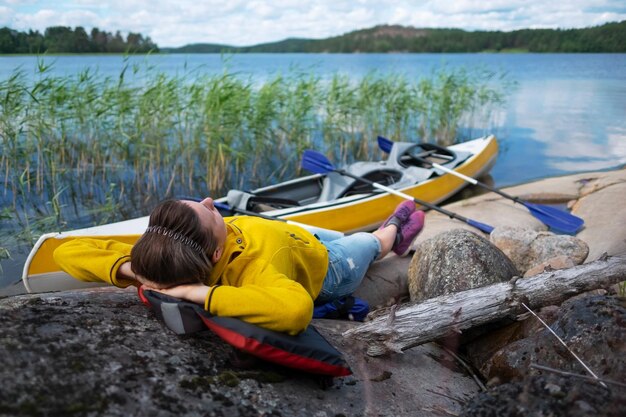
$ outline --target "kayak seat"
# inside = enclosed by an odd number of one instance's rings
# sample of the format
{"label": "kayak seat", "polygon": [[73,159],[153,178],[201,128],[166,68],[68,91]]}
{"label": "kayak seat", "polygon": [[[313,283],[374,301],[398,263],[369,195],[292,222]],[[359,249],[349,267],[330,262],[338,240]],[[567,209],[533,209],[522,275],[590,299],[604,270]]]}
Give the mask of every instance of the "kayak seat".
{"label": "kayak seat", "polygon": [[[335,172],[329,172],[324,179],[321,193],[318,202],[327,202],[352,195],[378,193],[383,192],[369,185],[362,182]],[[404,175],[402,171],[388,168],[385,163],[377,162],[356,162],[345,168],[352,174],[388,186],[395,184],[401,181]]]}
{"label": "kayak seat", "polygon": [[[419,161],[419,158],[429,159],[449,169],[453,169],[467,160],[471,155],[471,153],[462,151],[453,151],[448,148],[428,143],[420,143],[420,144],[400,142],[396,142],[393,146],[387,162],[392,166],[401,169],[406,169],[412,167],[418,167],[422,168],[426,165]],[[436,169],[430,169],[432,176],[444,175],[444,172]]]}

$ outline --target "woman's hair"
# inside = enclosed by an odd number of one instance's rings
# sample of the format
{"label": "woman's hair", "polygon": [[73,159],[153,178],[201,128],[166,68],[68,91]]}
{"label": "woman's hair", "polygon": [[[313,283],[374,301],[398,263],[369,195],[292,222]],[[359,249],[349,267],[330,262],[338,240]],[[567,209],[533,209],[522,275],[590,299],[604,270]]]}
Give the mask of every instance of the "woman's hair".
{"label": "woman's hair", "polygon": [[155,283],[166,286],[172,286],[186,283],[203,282],[208,276],[212,269],[211,257],[217,246],[217,242],[211,231],[203,227],[195,211],[180,200],[166,200],[158,205],[151,213],[149,221],[149,226],[146,231],[133,247],[131,251],[131,264],[133,272]]}

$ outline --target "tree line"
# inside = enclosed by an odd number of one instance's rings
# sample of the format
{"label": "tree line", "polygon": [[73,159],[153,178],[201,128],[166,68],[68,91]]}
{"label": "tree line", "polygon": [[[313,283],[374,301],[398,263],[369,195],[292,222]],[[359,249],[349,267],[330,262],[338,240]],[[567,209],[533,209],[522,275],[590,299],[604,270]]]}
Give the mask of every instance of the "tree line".
{"label": "tree line", "polygon": [[514,51],[525,52],[626,52],[626,20],[583,29],[524,29],[507,32],[499,31],[467,31],[459,29],[420,29],[409,27],[384,25],[352,32],[339,36],[323,39],[287,39],[283,41],[244,47],[210,44],[195,44],[177,48],[163,48],[168,52],[183,52],[187,53],[200,52],[240,52],[270,52],[277,53],[286,52],[299,53],[314,52],[347,53],[359,52],[367,53],[404,52],[420,53],[457,52],[483,52],[487,51],[500,52]]}
{"label": "tree line", "polygon": [[43,34],[38,31],[31,30],[24,32],[13,30],[7,27],[0,28],[0,54],[29,54],[52,53],[122,53],[127,52],[146,53],[152,51],[159,51],[158,47],[150,38],[138,33],[129,32],[125,38],[118,30],[115,34],[94,28],[88,33],[83,27],[79,26],[73,29],[65,26],[48,27]]}
{"label": "tree line", "polygon": [[49,27],[42,34],[37,31],[20,32],[6,27],[0,29],[0,53],[115,53],[130,52],[145,53],[150,51],[180,53],[218,53],[223,52],[244,53],[249,52],[264,53],[317,53],[321,52],[336,53],[365,53],[410,52],[415,53],[509,51],[532,52],[626,52],[626,21],[608,23],[598,26],[579,29],[524,29],[507,32],[499,31],[467,31],[459,29],[420,29],[395,25],[384,25],[323,39],[287,39],[282,41],[242,47],[214,44],[192,44],[177,48],[160,48],[148,37],[131,32],[124,38],[118,30],[115,34],[94,28],[88,33],[84,28],[79,26],[74,29],[62,26]]}

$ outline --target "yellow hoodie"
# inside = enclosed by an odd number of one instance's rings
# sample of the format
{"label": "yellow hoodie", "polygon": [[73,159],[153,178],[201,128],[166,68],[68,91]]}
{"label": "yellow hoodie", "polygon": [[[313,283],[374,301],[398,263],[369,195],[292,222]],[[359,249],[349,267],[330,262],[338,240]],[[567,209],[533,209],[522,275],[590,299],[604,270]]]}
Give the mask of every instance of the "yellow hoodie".
{"label": "yellow hoodie", "polygon": [[[204,283],[211,286],[205,301],[205,309],[218,316],[234,317],[273,330],[296,334],[304,330],[312,318],[313,301],[319,293],[328,267],[328,255],[326,247],[309,232],[295,225],[253,217],[240,216],[225,218],[227,229],[227,237],[222,256]],[[121,287],[128,287],[133,281],[117,280],[116,275],[120,265],[130,260],[131,245],[115,241],[107,241],[85,238],[78,238],[60,246],[54,253],[54,259],[61,268],[75,278],[84,281],[102,281]]]}

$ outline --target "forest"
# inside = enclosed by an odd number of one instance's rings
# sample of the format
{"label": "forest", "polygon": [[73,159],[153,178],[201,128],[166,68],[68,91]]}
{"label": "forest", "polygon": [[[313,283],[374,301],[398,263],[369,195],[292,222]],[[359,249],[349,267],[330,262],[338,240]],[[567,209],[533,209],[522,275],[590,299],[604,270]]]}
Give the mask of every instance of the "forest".
{"label": "forest", "polygon": [[125,39],[119,30],[115,34],[94,28],[89,33],[82,27],[71,28],[62,26],[48,27],[43,34],[37,31],[20,32],[6,27],[0,29],[0,54],[78,53],[145,53],[152,52],[175,53],[384,53],[394,52],[427,53],[520,52],[566,52],[570,53],[601,52],[626,52],[626,21],[608,23],[598,26],[579,29],[526,29],[511,31],[469,31],[458,29],[424,29],[395,25],[383,25],[351,32],[338,36],[322,39],[291,38],[276,42],[240,47],[218,44],[203,43],[191,44],[176,48],[170,47],[159,48],[150,38],[138,33],[129,32]]}
{"label": "forest", "polygon": [[304,39],[294,38],[276,42],[243,47],[212,44],[195,44],[177,48],[163,48],[163,52],[206,53],[232,52],[281,53],[384,53],[391,52],[426,53],[457,52],[461,53],[482,52],[626,52],[626,20],[582,29],[527,29],[511,31],[467,31],[459,29],[418,29],[413,27],[384,25],[362,30],[355,31],[339,36],[322,39]]}
{"label": "forest", "polygon": [[30,54],[53,53],[121,53],[132,52],[137,53],[158,52],[158,47],[149,37],[145,37],[141,34],[130,32],[125,37],[118,31],[114,34],[94,28],[88,33],[83,27],[79,26],[74,29],[63,26],[48,27],[43,34],[38,31],[19,32],[6,27],[0,28],[0,54]]}

